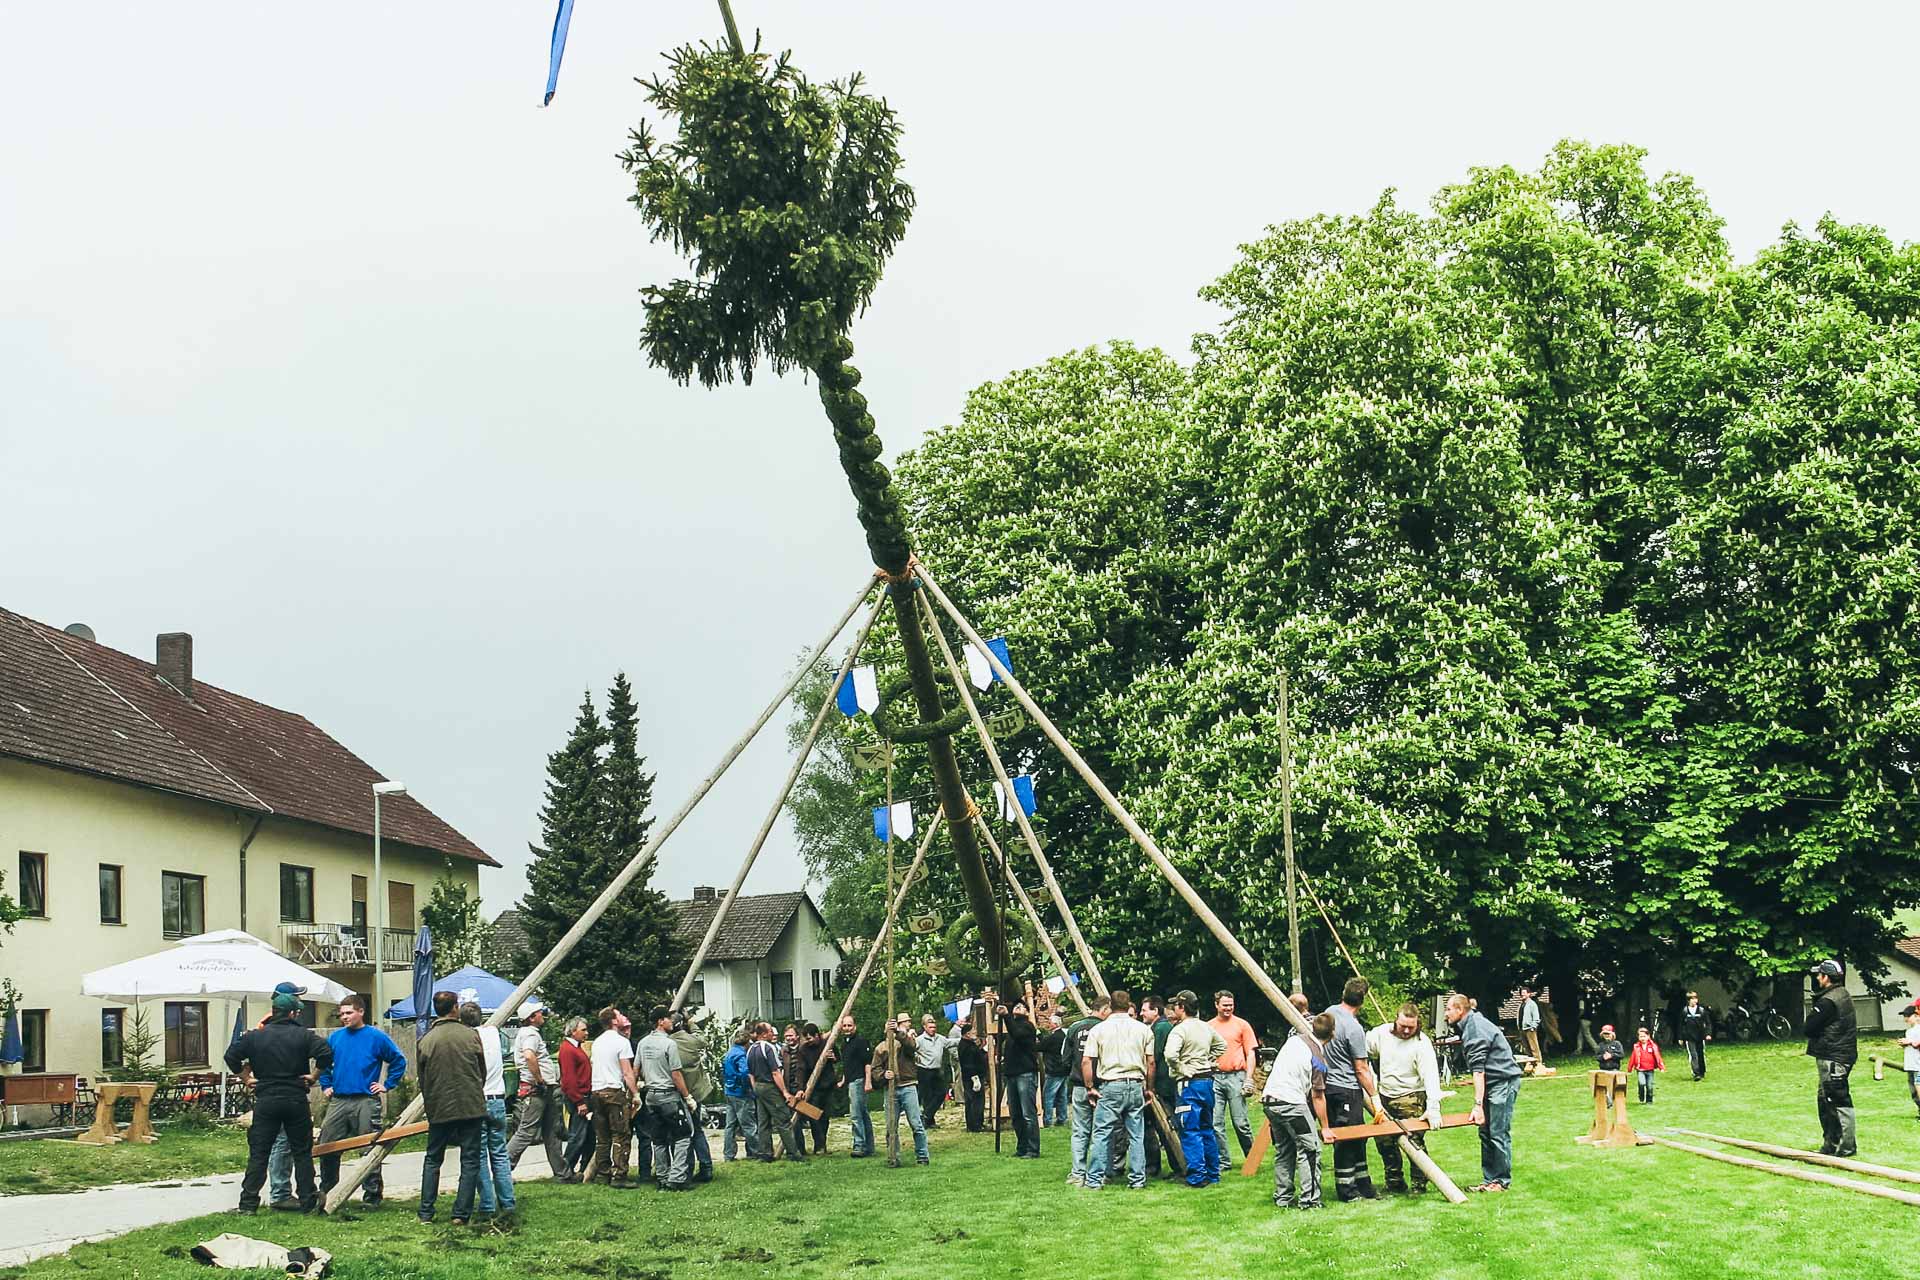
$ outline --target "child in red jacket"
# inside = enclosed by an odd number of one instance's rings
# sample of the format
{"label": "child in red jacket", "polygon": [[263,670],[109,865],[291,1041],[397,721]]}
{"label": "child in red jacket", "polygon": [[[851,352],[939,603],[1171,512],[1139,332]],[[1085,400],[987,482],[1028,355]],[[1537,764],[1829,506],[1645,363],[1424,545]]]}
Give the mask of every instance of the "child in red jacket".
{"label": "child in red jacket", "polygon": [[1638,1073],[1639,1099],[1643,1104],[1651,1104],[1654,1099],[1653,1077],[1656,1071],[1664,1071],[1664,1064],[1659,1047],[1654,1041],[1648,1028],[1643,1026],[1638,1029],[1638,1036],[1627,1060],[1627,1068]]}

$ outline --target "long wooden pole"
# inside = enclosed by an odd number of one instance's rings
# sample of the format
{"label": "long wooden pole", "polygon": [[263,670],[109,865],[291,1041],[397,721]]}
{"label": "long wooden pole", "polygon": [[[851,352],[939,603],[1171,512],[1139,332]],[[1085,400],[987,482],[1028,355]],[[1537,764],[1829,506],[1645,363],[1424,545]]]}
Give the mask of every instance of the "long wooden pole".
{"label": "long wooden pole", "polygon": [[937,813],[933,817],[897,892],[892,894],[886,915],[849,990],[840,1012],[834,1020],[825,1045],[800,1093],[802,1101],[795,1109],[805,1108],[810,1118],[817,1118],[810,1099],[839,1036],[840,1024],[851,1012],[886,938],[891,935],[899,909],[911,888],[944,815]]}
{"label": "long wooden pole", "polygon": [[1300,994],[1304,992],[1296,884],[1296,866],[1292,835],[1292,769],[1288,679],[1284,668],[1280,673],[1279,707],[1278,712],[1282,752],[1280,774],[1283,829],[1283,848],[1286,871],[1286,899],[1293,994]]}
{"label": "long wooden pole", "polygon": [[694,952],[670,1005],[675,1011],[682,1007],[711,949],[718,937],[763,846],[780,815],[807,762],[829,716],[836,708],[837,692],[854,665],[884,605],[884,600],[876,600],[849,648],[801,745],[778,795],[769,809],[737,872],[725,897],[721,899],[707,928]]}
{"label": "long wooden pole", "polygon": [[1920,1184],[1920,1172],[1771,1144],[1674,1127],[1670,1132],[1760,1152],[1764,1154],[1831,1167],[1912,1184]]}
{"label": "long wooden pole", "polygon": [[1067,992],[1082,1015],[1086,1015],[1090,1010],[1075,984],[1071,982],[1071,973],[1044,925],[1030,897],[1011,870],[1006,857],[982,815],[976,814],[975,820],[989,848],[1003,869],[1008,884],[1052,962],[1060,971]]}
{"label": "long wooden pole", "polygon": [[[1311,1026],[1268,973],[1244,947],[1058,729],[954,605],[925,568],[916,562],[915,571],[930,593],[967,638],[981,650],[997,674],[1079,776],[1085,781],[1152,863],[1239,966],[1296,1030],[1311,1036]],[[1451,1203],[1465,1203],[1465,1194],[1416,1144],[1406,1143],[1406,1153]]]}
{"label": "long wooden pole", "polygon": [[[941,628],[929,609],[923,620],[933,632],[953,680],[1005,798],[1012,810],[1024,840],[1039,870],[1050,897],[1061,917],[1083,966],[1098,995],[1104,997],[1109,993],[1102,974],[1028,818],[1013,791],[1012,783],[999,752],[973,697],[969,685]],[[1072,976],[1062,965],[1063,979]]]}
{"label": "long wooden pole", "polygon": [[[567,957],[618,896],[654,861],[658,851],[788,699],[805,675],[833,643],[874,587],[873,581],[865,582],[829,631],[771,701],[676,812],[628,862],[559,941],[498,1007],[485,1025],[496,1028],[503,1024],[548,974]],[[377,1144],[345,1174],[324,1202],[325,1211],[331,1213],[338,1209],[382,1163],[390,1148]],[[424,1112],[424,1098],[417,1095],[391,1127],[400,1127],[418,1120]]]}
{"label": "long wooden pole", "polygon": [[744,56],[744,50],[729,0],[718,0],[719,6],[729,43],[734,54],[740,56]]}
{"label": "long wooden pole", "polygon": [[1784,1166],[1691,1145],[1652,1135],[1645,1135],[1649,1140],[1658,1145],[1729,1164],[1808,1182],[1837,1187],[1920,1207],[1920,1194],[1815,1171]]}

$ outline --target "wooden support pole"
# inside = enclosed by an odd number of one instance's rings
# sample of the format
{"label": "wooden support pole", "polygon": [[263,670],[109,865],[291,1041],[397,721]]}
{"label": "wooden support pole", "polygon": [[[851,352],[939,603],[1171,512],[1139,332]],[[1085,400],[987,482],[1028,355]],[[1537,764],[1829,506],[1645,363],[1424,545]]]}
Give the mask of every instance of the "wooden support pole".
{"label": "wooden support pole", "polygon": [[[882,926],[875,936],[842,1006],[828,1033],[827,1041],[800,1094],[801,1101],[793,1108],[812,1119],[818,1119],[820,1112],[809,1100],[827,1063],[828,1057],[838,1040],[841,1022],[850,1014],[885,940],[893,930],[898,912],[913,884],[914,879],[941,824],[942,816],[936,812],[896,893],[892,895]],[[887,1034],[892,1036],[893,1028],[889,1025]]]}
{"label": "wooden support pole", "polygon": [[782,811],[808,760],[830,714],[836,710],[837,692],[853,667],[883,606],[882,600],[876,600],[849,648],[798,751],[778,795],[770,807],[725,896],[719,902],[708,926],[694,952],[671,1002],[671,1008],[678,1010],[682,1007],[713,945],[717,939],[763,846]]}
{"label": "wooden support pole", "polygon": [[1920,1194],[1809,1170],[1784,1166],[1691,1145],[1656,1136],[1649,1136],[1649,1141],[1662,1147],[1678,1150],[1713,1160],[1797,1180],[1837,1187],[1920,1207]]}
{"label": "wooden support pole", "polygon": [[357,1149],[376,1144],[391,1145],[409,1137],[425,1134],[430,1127],[425,1121],[401,1126],[397,1126],[378,1133],[366,1134],[315,1145],[311,1150],[311,1154],[316,1157]]}
{"label": "wooden support pole", "polygon": [[1292,758],[1288,678],[1283,668],[1280,672],[1280,685],[1278,715],[1281,737],[1282,756],[1280,773],[1283,831],[1283,850],[1286,872],[1286,905],[1293,993],[1300,994],[1304,992],[1297,899],[1296,866],[1292,835]]}
{"label": "wooden support pole", "polygon": [[[1239,966],[1296,1030],[1311,1036],[1311,1026],[1293,1006],[1287,995],[1205,902],[1120,801],[1102,781],[962,615],[927,571],[916,562],[915,572],[937,602],[971,643],[981,650],[997,674],[1070,765],[1088,785],[1143,852]],[[1406,1153],[1451,1203],[1465,1203],[1466,1196],[1422,1149],[1408,1143]]]}
{"label": "wooden support pole", "polygon": [[975,820],[989,848],[1005,871],[1007,881],[1053,964],[1058,967],[1066,984],[1065,989],[1082,1015],[1088,1014],[1090,1009],[1071,980],[1071,973],[1043,923],[1031,899],[1012,872],[1005,855],[982,815],[976,813]]}
{"label": "wooden support pole", "polygon": [[1679,1128],[1674,1128],[1671,1132],[1755,1151],[1774,1156],[1826,1166],[1912,1184],[1920,1184],[1920,1172],[1771,1144]]}
{"label": "wooden support pole", "polygon": [[[871,579],[864,584],[829,631],[771,701],[676,812],[655,833],[593,901],[564,936],[501,1003],[485,1025],[498,1029],[554,968],[567,957],[618,896],[654,861],[659,849],[714,786],[790,696],[805,675],[832,644],[875,587]],[[377,1144],[347,1171],[324,1201],[324,1210],[330,1214],[343,1205],[384,1160],[389,1148]],[[425,1111],[424,1097],[417,1096],[394,1122],[396,1127],[418,1121]]]}
{"label": "wooden support pole", "polygon": [[[1024,840],[1040,871],[1044,883],[1097,995],[1105,997],[1109,992],[1094,956],[1079,927],[1077,920],[1058,883],[1029,819],[1014,794],[1010,777],[971,692],[969,684],[937,620],[922,602],[924,621],[934,634],[950,673],[1006,801],[1010,805]],[[1062,978],[1071,978],[1070,972],[1062,965]]]}

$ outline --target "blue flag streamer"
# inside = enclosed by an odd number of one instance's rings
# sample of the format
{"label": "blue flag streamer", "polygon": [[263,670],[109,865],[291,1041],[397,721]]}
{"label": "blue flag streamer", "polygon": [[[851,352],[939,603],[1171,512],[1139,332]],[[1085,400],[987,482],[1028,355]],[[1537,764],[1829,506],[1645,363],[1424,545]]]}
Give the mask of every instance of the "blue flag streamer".
{"label": "blue flag streamer", "polygon": [[[1008,673],[1014,673],[1007,640],[1003,637],[999,637],[987,640],[987,647],[999,661]],[[996,670],[993,677],[997,682],[1000,678]]]}
{"label": "blue flag streamer", "polygon": [[847,677],[842,679],[836,691],[836,705],[843,714],[851,719],[860,713],[855,686],[850,672]]}
{"label": "blue flag streamer", "polygon": [[542,106],[549,105],[556,92],[557,83],[569,29],[573,0],[559,0],[551,38],[549,74]]}
{"label": "blue flag streamer", "polygon": [[1036,813],[1036,802],[1034,781],[1031,775],[1018,775],[1011,778],[1014,794],[1024,813],[1030,818]]}

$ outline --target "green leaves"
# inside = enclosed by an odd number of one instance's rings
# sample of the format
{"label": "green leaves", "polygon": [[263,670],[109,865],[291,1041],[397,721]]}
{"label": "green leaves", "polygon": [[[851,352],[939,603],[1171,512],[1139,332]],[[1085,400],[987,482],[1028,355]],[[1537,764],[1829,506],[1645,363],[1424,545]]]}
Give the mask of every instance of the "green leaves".
{"label": "green leaves", "polygon": [[761,360],[778,372],[815,366],[872,296],[887,257],[904,233],[913,208],[913,189],[898,178],[900,126],[885,101],[863,94],[858,77],[823,85],[810,82],[784,56],[738,55],[725,46],[701,45],[674,51],[666,74],[644,82],[649,104],[677,122],[676,136],[664,140],[644,124],[633,130],[621,161],[636,183],[632,200],[656,240],[665,240],[691,260],[692,277],[642,291],[648,315],[642,343],[652,360],[682,382],[697,378],[709,386],[739,378],[748,382]]}

